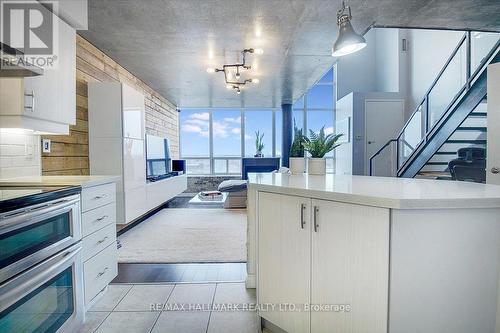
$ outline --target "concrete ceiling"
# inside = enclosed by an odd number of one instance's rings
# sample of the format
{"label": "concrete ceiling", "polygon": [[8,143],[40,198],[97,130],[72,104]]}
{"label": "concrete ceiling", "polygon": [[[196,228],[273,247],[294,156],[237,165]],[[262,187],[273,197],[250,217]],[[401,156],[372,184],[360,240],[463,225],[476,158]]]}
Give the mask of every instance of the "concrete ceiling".
{"label": "concrete ceiling", "polygon": [[[340,0],[89,0],[89,30],[79,33],[179,107],[278,107],[283,103],[289,103],[297,99],[329,69],[334,60],[330,55],[331,46],[336,37],[336,12],[340,6]],[[378,26],[438,28],[500,31],[500,0],[348,0],[353,12],[353,25],[358,32],[364,31],[374,22]],[[208,74],[206,68],[236,62],[242,48],[264,48],[264,54],[260,56],[249,55],[249,62],[256,67],[249,76],[245,73],[242,77],[258,77],[261,84],[248,86],[240,96],[225,87],[222,73]]]}

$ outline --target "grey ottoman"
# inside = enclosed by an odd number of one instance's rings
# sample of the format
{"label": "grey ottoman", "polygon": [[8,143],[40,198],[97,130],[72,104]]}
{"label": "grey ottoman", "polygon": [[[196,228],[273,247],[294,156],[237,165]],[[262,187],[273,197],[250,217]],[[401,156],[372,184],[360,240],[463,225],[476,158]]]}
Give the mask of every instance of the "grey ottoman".
{"label": "grey ottoman", "polygon": [[247,202],[246,204],[247,198],[247,180],[228,180],[222,182],[218,187],[218,191],[228,193],[226,200],[224,204],[224,208],[228,209],[235,208],[246,208]]}

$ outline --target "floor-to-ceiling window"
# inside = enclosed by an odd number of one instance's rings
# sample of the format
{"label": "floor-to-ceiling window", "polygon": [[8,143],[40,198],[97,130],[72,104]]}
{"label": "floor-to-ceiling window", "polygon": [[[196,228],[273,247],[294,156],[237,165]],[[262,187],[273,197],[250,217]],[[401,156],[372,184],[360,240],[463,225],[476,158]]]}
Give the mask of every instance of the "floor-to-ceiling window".
{"label": "floor-to-ceiling window", "polygon": [[[280,157],[282,140],[282,118],[281,109],[235,109],[213,108],[209,109],[181,109],[180,118],[181,158],[187,160],[187,174],[201,175],[206,174],[241,174],[241,157],[252,157],[256,154],[255,140],[257,131],[264,134],[263,140],[264,146],[263,153],[265,157]],[[324,126],[327,133],[334,133],[334,87],[333,68],[303,96],[293,104],[293,117],[296,125],[308,134],[310,130],[317,132]],[[333,153],[327,155],[327,172],[334,172]]]}
{"label": "floor-to-ceiling window", "polygon": [[242,111],[239,109],[223,109],[212,112],[213,162],[213,173],[218,174],[236,174],[240,173],[241,165],[242,146],[241,129],[242,119],[241,121]]}
{"label": "floor-to-ceiling window", "polygon": [[264,146],[264,148],[262,152],[264,157],[273,157],[273,136],[274,132],[273,125],[273,110],[245,110],[245,157],[253,157],[256,153],[256,134],[263,135],[262,139]]}
{"label": "floor-to-ceiling window", "polygon": [[187,160],[187,168],[191,174],[211,174],[210,147],[210,123],[211,111],[198,109],[196,110],[183,110],[180,114],[180,129],[181,153],[183,158]]}
{"label": "floor-to-ceiling window", "polygon": [[[331,69],[302,97],[293,104],[293,116],[297,127],[304,129],[304,133],[309,136],[310,131],[318,132],[324,126],[326,134],[334,133],[334,116],[335,94],[333,69]],[[327,172],[334,172],[334,151],[326,155],[327,161]]]}

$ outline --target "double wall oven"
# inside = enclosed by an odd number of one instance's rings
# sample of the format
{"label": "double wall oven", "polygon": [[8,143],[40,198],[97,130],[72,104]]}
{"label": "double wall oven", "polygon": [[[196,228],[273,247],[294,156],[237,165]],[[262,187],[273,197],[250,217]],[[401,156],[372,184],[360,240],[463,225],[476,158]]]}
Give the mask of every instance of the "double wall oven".
{"label": "double wall oven", "polygon": [[38,194],[38,198],[44,195],[51,200],[39,202],[18,208],[20,206],[0,210],[0,332],[74,332],[84,320],[84,305],[82,273],[80,196],[78,192],[56,191]]}

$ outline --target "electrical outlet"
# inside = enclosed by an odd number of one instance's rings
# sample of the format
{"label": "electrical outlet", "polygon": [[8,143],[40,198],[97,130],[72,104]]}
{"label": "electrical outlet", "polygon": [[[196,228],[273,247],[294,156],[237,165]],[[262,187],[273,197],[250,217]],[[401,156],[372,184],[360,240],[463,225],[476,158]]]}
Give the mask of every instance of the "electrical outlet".
{"label": "electrical outlet", "polygon": [[49,139],[42,139],[42,152],[45,153],[50,153],[51,151],[51,140]]}

